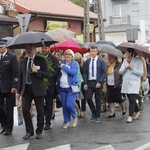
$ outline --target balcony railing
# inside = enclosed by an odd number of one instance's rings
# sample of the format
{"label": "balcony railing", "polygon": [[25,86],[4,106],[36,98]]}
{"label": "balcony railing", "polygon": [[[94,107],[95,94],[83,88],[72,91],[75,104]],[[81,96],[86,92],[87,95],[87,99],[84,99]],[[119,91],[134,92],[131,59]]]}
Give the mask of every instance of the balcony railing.
{"label": "balcony railing", "polygon": [[128,16],[120,16],[116,17],[112,16],[109,17],[109,21],[110,25],[117,25],[126,24],[130,24],[130,15],[126,15]]}

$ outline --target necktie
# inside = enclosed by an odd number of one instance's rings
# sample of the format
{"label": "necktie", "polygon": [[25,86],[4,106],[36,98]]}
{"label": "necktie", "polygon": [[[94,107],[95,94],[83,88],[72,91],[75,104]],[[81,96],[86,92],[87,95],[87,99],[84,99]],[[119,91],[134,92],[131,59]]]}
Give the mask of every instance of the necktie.
{"label": "necktie", "polygon": [[1,55],[1,59],[3,59],[3,55]]}
{"label": "necktie", "polygon": [[94,57],[92,60],[92,77],[94,77]]}
{"label": "necktie", "polygon": [[31,63],[32,59],[31,56],[28,63],[27,72],[27,83],[30,84],[31,84],[31,76],[30,78],[31,70]]}

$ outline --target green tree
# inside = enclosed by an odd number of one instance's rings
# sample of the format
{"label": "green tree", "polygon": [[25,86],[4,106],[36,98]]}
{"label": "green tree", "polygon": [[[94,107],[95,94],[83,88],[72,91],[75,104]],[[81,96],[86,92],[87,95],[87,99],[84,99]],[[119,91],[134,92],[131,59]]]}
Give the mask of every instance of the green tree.
{"label": "green tree", "polygon": [[[77,5],[79,5],[79,6],[84,8],[84,0],[70,0],[71,2]],[[91,0],[90,2],[90,6],[89,7],[90,11],[94,12],[94,1],[96,0]]]}
{"label": "green tree", "polygon": [[84,0],[70,0],[71,2],[77,5],[79,5],[79,6],[84,8]]}
{"label": "green tree", "polygon": [[94,12],[94,0],[92,0],[90,4],[90,9],[89,7],[90,11]]}
{"label": "green tree", "polygon": [[[49,74],[50,77],[54,71],[53,65],[52,61],[45,57],[45,54],[41,52],[38,52],[37,55],[45,58],[48,68]],[[44,82],[47,89],[48,88],[50,83],[49,84],[49,79],[48,78],[44,78]]]}

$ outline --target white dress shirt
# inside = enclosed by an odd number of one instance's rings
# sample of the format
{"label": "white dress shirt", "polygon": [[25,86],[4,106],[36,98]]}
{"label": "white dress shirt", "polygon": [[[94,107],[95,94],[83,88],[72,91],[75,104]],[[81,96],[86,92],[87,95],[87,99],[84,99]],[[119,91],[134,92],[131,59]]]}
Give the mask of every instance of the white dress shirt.
{"label": "white dress shirt", "polygon": [[[98,56],[97,56],[94,58],[91,58],[91,61],[89,65],[89,80],[96,80],[97,78],[97,62]],[[93,59],[94,59],[94,76],[92,76],[92,63]]]}

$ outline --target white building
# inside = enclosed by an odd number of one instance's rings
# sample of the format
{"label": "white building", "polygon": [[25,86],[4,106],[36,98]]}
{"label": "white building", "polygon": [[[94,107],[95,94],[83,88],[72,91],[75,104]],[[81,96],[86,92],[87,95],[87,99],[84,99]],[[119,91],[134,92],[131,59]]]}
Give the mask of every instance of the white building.
{"label": "white building", "polygon": [[[150,28],[149,30],[150,24],[150,0],[102,0],[102,3],[103,17],[107,19],[108,20],[104,23],[105,25],[105,38],[106,40],[111,41],[117,44],[127,41],[126,33],[126,29],[138,29],[138,40],[135,41],[139,43],[144,43],[145,41],[150,40],[150,35],[149,37],[150,32]],[[98,40],[98,36],[96,36],[96,40]]]}

